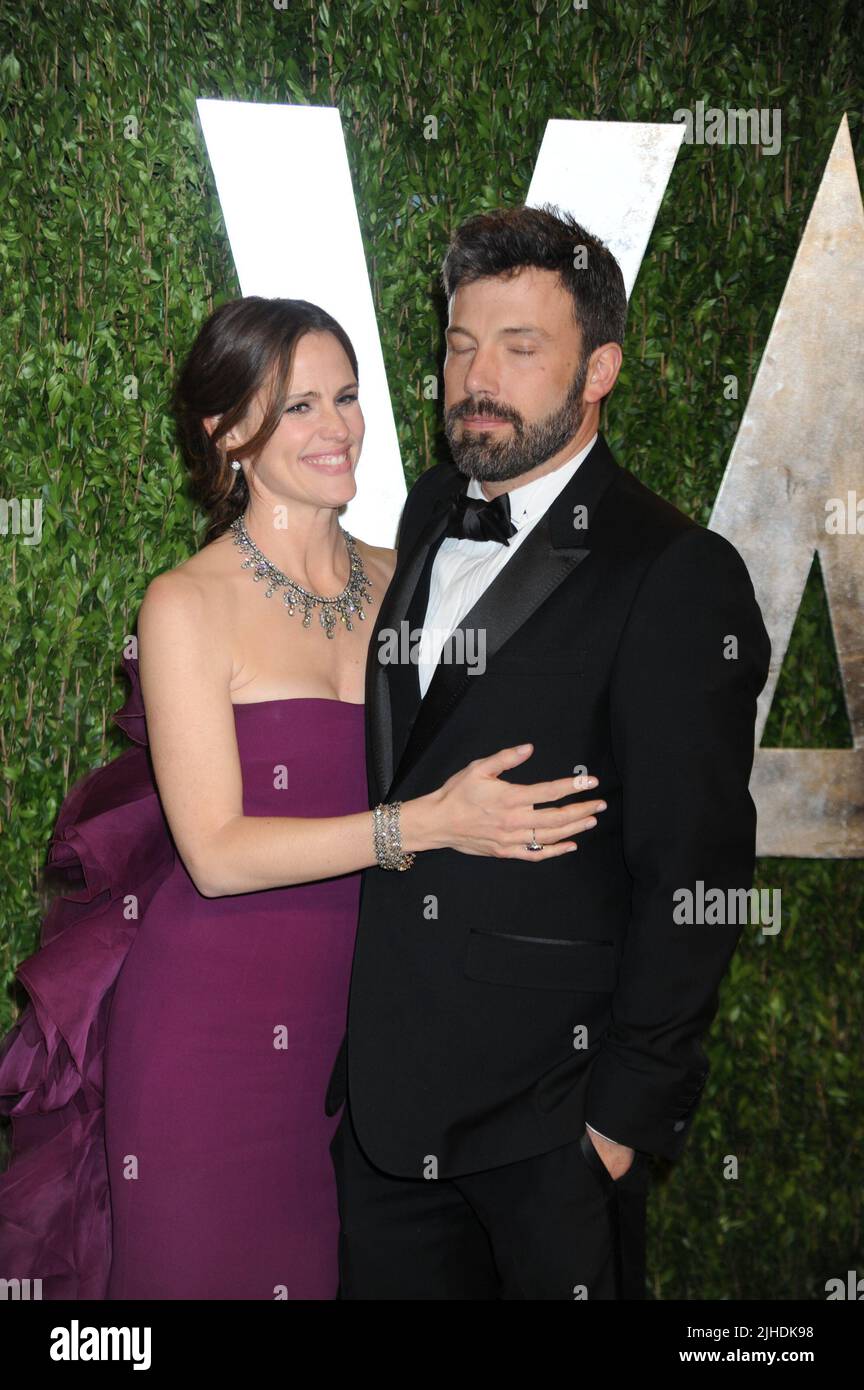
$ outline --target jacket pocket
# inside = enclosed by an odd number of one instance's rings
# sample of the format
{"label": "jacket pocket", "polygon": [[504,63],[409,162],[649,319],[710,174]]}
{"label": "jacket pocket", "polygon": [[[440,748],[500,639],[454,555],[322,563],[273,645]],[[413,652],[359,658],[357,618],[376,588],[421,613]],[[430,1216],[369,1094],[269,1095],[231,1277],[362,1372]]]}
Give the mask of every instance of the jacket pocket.
{"label": "jacket pocket", "polygon": [[464,962],[464,974],[469,978],[488,983],[519,987],[608,993],[614,989],[616,975],[613,942],[599,940],[534,937],[470,928]]}

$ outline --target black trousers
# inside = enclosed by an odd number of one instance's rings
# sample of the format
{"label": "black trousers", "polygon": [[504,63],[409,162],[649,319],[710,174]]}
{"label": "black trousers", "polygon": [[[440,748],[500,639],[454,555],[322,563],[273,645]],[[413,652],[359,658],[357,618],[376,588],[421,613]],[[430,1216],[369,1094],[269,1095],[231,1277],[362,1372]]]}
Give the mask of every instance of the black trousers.
{"label": "black trousers", "polygon": [[578,1140],[545,1153],[499,1167],[448,1179],[403,1178],[389,1175],[372,1164],[361,1147],[351,1120],[349,1097],[330,1146],[336,1179],[340,1219],[338,1299],[414,1300],[509,1299],[642,1299],[645,1295],[645,1237],[647,1196],[651,1180],[651,1156],[638,1150],[627,1173],[613,1181],[586,1131]]}

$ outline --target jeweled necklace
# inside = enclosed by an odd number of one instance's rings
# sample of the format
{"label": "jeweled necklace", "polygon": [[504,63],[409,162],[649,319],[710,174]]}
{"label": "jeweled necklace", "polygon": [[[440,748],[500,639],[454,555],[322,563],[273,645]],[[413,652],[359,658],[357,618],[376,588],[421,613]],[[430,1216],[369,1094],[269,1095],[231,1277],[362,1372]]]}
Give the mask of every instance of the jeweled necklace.
{"label": "jeweled necklace", "polygon": [[256,583],[266,577],[269,583],[264,597],[269,598],[280,588],[284,588],[283,603],[288,609],[289,616],[293,616],[297,607],[304,608],[302,626],[310,628],[314,607],[320,607],[320,622],[328,638],[332,638],[338,616],[349,631],[353,630],[352,614],[365,621],[362,602],[373,603],[371,585],[359,555],[354,537],[343,528],[339,528],[346,541],[350,564],[349,581],[341,592],[333,597],[313,593],[287,576],[265,557],[248,534],[242,514],[232,522],[230,528],[234,533],[234,544],[250,555],[240,564],[243,569],[253,568],[253,578]]}

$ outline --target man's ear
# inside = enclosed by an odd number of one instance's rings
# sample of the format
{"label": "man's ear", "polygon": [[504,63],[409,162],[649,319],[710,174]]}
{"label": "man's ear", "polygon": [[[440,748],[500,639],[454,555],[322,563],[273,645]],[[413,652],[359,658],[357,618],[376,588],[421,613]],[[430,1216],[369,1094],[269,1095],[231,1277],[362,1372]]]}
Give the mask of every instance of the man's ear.
{"label": "man's ear", "polygon": [[611,392],[617,380],[623,360],[621,345],[613,341],[602,345],[593,351],[590,358],[583,398],[586,403],[599,402]]}

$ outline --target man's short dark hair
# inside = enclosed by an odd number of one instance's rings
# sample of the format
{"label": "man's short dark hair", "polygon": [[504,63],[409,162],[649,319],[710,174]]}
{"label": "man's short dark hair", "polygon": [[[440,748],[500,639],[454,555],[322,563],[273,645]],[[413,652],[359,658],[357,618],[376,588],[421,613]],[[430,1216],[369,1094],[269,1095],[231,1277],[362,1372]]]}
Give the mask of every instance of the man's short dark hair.
{"label": "man's short dark hair", "polygon": [[470,217],[455,231],[442,265],[441,278],[448,301],[459,286],[486,277],[510,275],[527,266],[556,272],[574,300],[574,315],[582,334],[583,358],[607,341],[622,344],[626,325],[627,301],[621,269],[611,250],[570,215],[551,204],[537,208],[524,205],[493,210]]}

